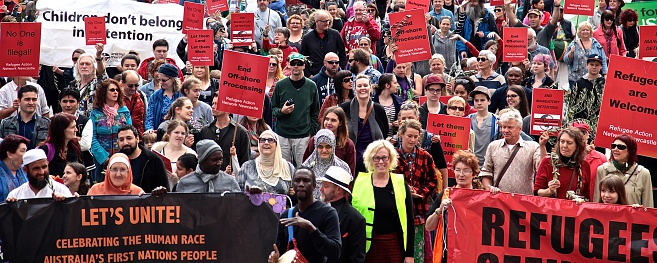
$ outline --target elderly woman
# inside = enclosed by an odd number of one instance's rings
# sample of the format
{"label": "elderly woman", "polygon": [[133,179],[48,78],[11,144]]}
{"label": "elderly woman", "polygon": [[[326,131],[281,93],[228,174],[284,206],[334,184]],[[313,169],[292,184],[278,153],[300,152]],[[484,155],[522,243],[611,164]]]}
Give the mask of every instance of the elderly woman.
{"label": "elderly woman", "polygon": [[290,30],[286,27],[279,27],[274,30],[274,37],[273,42],[270,42],[269,36],[266,34],[263,38],[263,50],[268,51],[272,48],[279,48],[283,53],[282,69],[287,66],[287,58],[290,54],[294,52],[298,52],[297,48],[288,44],[288,41],[290,37]]}
{"label": "elderly woman", "polygon": [[170,64],[164,64],[159,69],[156,77],[162,87],[153,93],[148,100],[147,117],[145,123],[145,127],[146,133],[154,132],[157,127],[164,121],[164,118],[172,102],[183,95],[179,92],[181,85],[180,81],[178,78],[178,69],[174,66]]}
{"label": "elderly woman", "polygon": [[650,171],[643,166],[637,163],[637,144],[634,138],[626,134],[623,134],[616,137],[610,148],[612,153],[610,160],[598,167],[596,175],[596,188],[593,192],[594,199],[597,200],[600,196],[600,191],[599,186],[602,179],[607,176],[618,176],[623,180],[629,204],[636,204],[651,208],[654,207],[654,204]]}
{"label": "elderly woman", "polygon": [[580,23],[577,29],[577,39],[569,44],[564,57],[564,61],[568,66],[568,79],[572,89],[572,87],[576,81],[587,73],[587,59],[589,55],[595,54],[600,56],[602,60],[602,67],[601,74],[607,74],[607,58],[603,49],[603,46],[593,37],[593,27],[586,21]]}
{"label": "elderly woman", "polygon": [[280,146],[278,143],[278,136],[272,130],[264,130],[259,138],[258,147],[260,154],[257,158],[248,161],[244,163],[238,172],[236,178],[241,191],[245,191],[247,186],[251,188],[259,188],[264,192],[282,194],[288,194],[291,184],[291,179],[295,169],[291,163],[282,158]]}
{"label": "elderly woman", "polygon": [[23,156],[27,150],[27,145],[29,144],[29,140],[22,136],[14,134],[9,134],[0,144],[0,196],[2,200],[6,200],[9,193],[16,188],[27,182],[27,176],[24,169],[22,169],[23,160]]}
{"label": "elderly woman", "polygon": [[[319,177],[323,177],[330,166],[337,166],[351,173],[351,170],[347,163],[336,156],[335,152],[336,148],[336,138],[332,131],[328,129],[320,129],[314,137],[314,152],[304,161],[303,166],[311,168]],[[313,194],[319,201],[320,194],[321,182],[317,182],[317,186]]]}
{"label": "elderly woman", "polygon": [[[467,104],[463,98],[456,96],[449,98],[447,105],[447,110],[446,108],[447,115],[461,117],[465,117],[465,112],[466,106]],[[470,129],[468,144],[468,149],[474,149],[474,145],[475,137],[474,130]]]}
{"label": "elderly woman", "polygon": [[[436,238],[434,243],[433,260],[434,263],[447,263],[447,240],[444,231],[447,225],[447,213],[449,208],[452,204],[449,194],[450,188],[441,192],[437,197],[428,211],[428,215],[425,226],[427,231],[431,231],[436,230]],[[453,155],[452,163],[457,183],[453,188],[474,189],[484,189],[477,177],[480,171],[478,158],[473,153],[460,150]]]}
{"label": "elderly woman", "polygon": [[368,172],[359,174],[354,183],[352,194],[352,206],[364,216],[367,224],[366,239],[366,263],[390,262],[395,263],[408,263],[413,262],[414,248],[413,244],[414,230],[414,217],[411,191],[405,181],[403,175],[392,173],[398,163],[397,152],[392,144],[384,140],[378,140],[369,144],[364,154],[364,162]]}
{"label": "elderly woman", "polygon": [[478,67],[478,73],[470,77],[475,82],[475,86],[485,86],[492,90],[491,93],[495,90],[499,88],[506,83],[504,76],[497,73],[493,70],[493,66],[495,65],[496,61],[496,57],[494,53],[488,50],[482,50],[477,57]]}
{"label": "elderly woman", "polygon": [[133,177],[130,160],[129,160],[128,156],[122,153],[116,153],[110,158],[104,181],[93,185],[87,194],[90,195],[140,195],[145,192],[139,186],[132,184]]}
{"label": "elderly woman", "polygon": [[584,161],[586,153],[586,145],[584,141],[582,132],[576,128],[572,127],[568,127],[560,131],[557,137],[557,144],[554,148],[551,154],[543,158],[537,170],[534,188],[534,194],[538,196],[549,197],[554,197],[562,199],[576,199],[569,192],[573,191],[575,195],[585,198],[589,200],[593,200],[590,188],[590,171],[589,164]]}

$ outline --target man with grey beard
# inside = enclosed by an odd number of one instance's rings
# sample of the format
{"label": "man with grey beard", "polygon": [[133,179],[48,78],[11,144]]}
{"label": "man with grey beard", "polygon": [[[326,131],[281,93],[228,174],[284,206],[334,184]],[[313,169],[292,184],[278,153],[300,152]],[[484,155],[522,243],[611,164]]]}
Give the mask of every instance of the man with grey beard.
{"label": "man with grey beard", "polygon": [[[483,0],[465,0],[457,11],[458,23],[463,25],[462,30],[456,33],[460,34],[463,38],[471,43],[480,50],[484,50],[485,43],[489,40],[495,39],[494,33],[499,34],[496,24],[494,15],[485,9],[484,6]],[[462,41],[457,41],[456,48],[461,57],[464,58],[471,56],[465,45]]]}

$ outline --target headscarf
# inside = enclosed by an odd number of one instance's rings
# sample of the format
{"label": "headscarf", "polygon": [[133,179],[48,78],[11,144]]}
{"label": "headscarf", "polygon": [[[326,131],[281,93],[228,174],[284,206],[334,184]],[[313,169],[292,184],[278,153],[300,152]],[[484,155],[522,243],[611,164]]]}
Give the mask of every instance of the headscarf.
{"label": "headscarf", "polygon": [[[132,184],[133,178],[132,170],[128,156],[122,153],[116,153],[110,158],[105,175],[105,178],[103,182],[96,184],[89,190],[88,195],[128,195],[132,194],[136,195],[143,191],[139,186]],[[120,186],[116,186],[112,183],[110,175],[110,171],[112,166],[117,163],[124,163],[127,167],[127,177],[124,184]]]}
{"label": "headscarf", "polygon": [[[291,181],[291,175],[288,163],[282,156],[279,138],[277,134],[270,130],[266,130],[261,133],[260,138],[266,135],[269,135],[277,141],[273,154],[269,156],[264,156],[261,145],[259,142],[258,147],[260,154],[256,159],[256,164],[258,175],[263,181],[270,185],[274,186],[278,184],[278,180],[281,179],[285,181]],[[267,173],[272,170],[271,174]]]}
{"label": "headscarf", "polygon": [[[311,155],[304,161],[303,166],[311,167],[317,177],[318,178],[324,177],[327,170],[332,166],[337,166],[347,171],[351,171],[347,163],[340,159],[335,155],[336,141],[335,134],[334,136],[333,132],[327,129],[320,129],[314,137],[314,143],[315,149]],[[318,146],[323,143],[329,144],[332,148],[330,156],[326,159],[322,159],[318,151]],[[317,184],[317,186],[313,194],[315,198],[319,198],[320,192],[321,183],[318,179]]]}

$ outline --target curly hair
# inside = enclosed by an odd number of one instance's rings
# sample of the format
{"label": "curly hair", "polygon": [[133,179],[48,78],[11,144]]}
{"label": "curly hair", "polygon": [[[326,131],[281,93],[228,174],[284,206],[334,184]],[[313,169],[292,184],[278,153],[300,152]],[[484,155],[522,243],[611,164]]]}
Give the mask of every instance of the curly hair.
{"label": "curly hair", "polygon": [[484,189],[482,184],[479,179],[478,176],[480,172],[479,161],[475,154],[467,151],[459,150],[453,154],[452,161],[452,169],[454,169],[458,163],[462,163],[467,166],[472,170],[473,174],[473,180],[472,185],[473,189]]}
{"label": "curly hair", "polygon": [[123,93],[120,87],[120,83],[113,79],[107,79],[102,81],[95,92],[95,96],[93,102],[94,108],[98,109],[102,111],[103,107],[105,106],[107,97],[107,93],[111,85],[114,85],[118,93],[118,97],[116,103],[118,103],[120,108],[124,105],[123,98]]}
{"label": "curly hair", "polygon": [[583,162],[586,155],[586,145],[583,139],[583,133],[577,128],[572,127],[568,127],[561,130],[557,137],[557,146],[556,144],[552,151],[560,157],[562,156],[559,150],[558,144],[561,139],[562,135],[567,135],[573,139],[576,146],[575,151],[571,157],[575,162],[579,164],[579,163]]}
{"label": "curly hair", "polygon": [[624,27],[626,27],[626,23],[629,22],[633,22],[631,21],[637,22],[638,20],[638,14],[635,10],[631,9],[626,9],[622,11],[620,15],[620,24]]}
{"label": "curly hair", "polygon": [[157,60],[153,60],[148,66],[148,76],[154,79],[155,77],[155,75],[159,69],[160,66],[164,64],[166,64],[166,60],[162,59],[155,59]]}
{"label": "curly hair", "polygon": [[397,167],[398,163],[398,155],[397,151],[393,145],[387,140],[382,139],[373,142],[368,145],[363,155],[364,163],[366,168],[369,172],[373,172],[375,168],[375,163],[373,159],[376,154],[379,150],[384,148],[388,151],[389,155],[389,163],[388,170],[393,170]]}

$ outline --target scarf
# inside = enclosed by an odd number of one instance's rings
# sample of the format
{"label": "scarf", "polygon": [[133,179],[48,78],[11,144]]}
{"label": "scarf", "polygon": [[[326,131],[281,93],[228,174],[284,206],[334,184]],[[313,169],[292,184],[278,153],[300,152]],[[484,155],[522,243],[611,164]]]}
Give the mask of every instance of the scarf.
{"label": "scarf", "polygon": [[572,176],[577,176],[577,185],[575,193],[578,195],[581,195],[581,190],[583,185],[580,166],[577,162],[575,162],[573,158],[567,157],[563,157],[555,153],[550,154],[551,163],[553,167],[553,179],[559,180],[558,179],[560,175],[559,169],[563,167],[567,169],[571,169],[575,170]]}
{"label": "scarf", "polygon": [[619,171],[624,174],[626,174],[629,169],[632,165],[630,165],[627,161],[625,164],[621,164],[616,160],[612,159],[614,167]]}
{"label": "scarf", "polygon": [[[335,155],[336,139],[332,131],[325,129],[320,129],[314,137],[314,152],[304,161],[302,165],[311,168],[315,174],[317,178],[323,178],[330,166],[337,166],[347,171],[352,171],[345,162],[341,160]],[[327,144],[332,147],[331,153],[329,157],[325,159],[321,158],[317,147],[323,143]],[[316,180],[316,187],[313,193],[316,199],[320,197],[320,189],[322,184],[320,180]]]}
{"label": "scarf", "polygon": [[[88,195],[134,195],[138,194],[143,190],[138,186],[132,184],[133,178],[132,170],[129,159],[126,154],[120,153],[116,153],[110,158],[108,168],[106,171],[104,181],[95,185],[89,190]],[[127,167],[127,177],[124,184],[117,186],[113,184],[110,175],[111,167],[117,163],[124,163]]]}
{"label": "scarf", "polygon": [[263,153],[261,144],[258,144],[260,155],[256,159],[256,166],[259,178],[269,185],[274,186],[278,184],[279,179],[286,181],[291,181],[291,174],[287,161],[282,158],[279,136],[271,130],[266,130],[259,136],[269,135],[276,139],[276,146],[272,155],[267,156]]}
{"label": "scarf", "polygon": [[104,104],[103,109],[104,114],[107,116],[107,122],[109,126],[112,126],[114,123],[115,119],[118,114],[119,103],[117,102],[113,105],[115,106],[109,106],[108,104]]}
{"label": "scarf", "polygon": [[[350,105],[349,120],[348,127],[358,127],[356,128],[349,128],[349,136],[352,141],[356,144],[358,140],[358,131],[362,128],[359,124],[359,101],[355,98],[351,100]],[[371,113],[366,120],[363,121],[363,123],[367,123],[369,126],[372,138],[372,141],[384,139],[381,129],[376,121],[375,114],[376,116],[376,112],[373,108]],[[368,107],[374,107],[374,102],[370,99],[368,102]]]}

